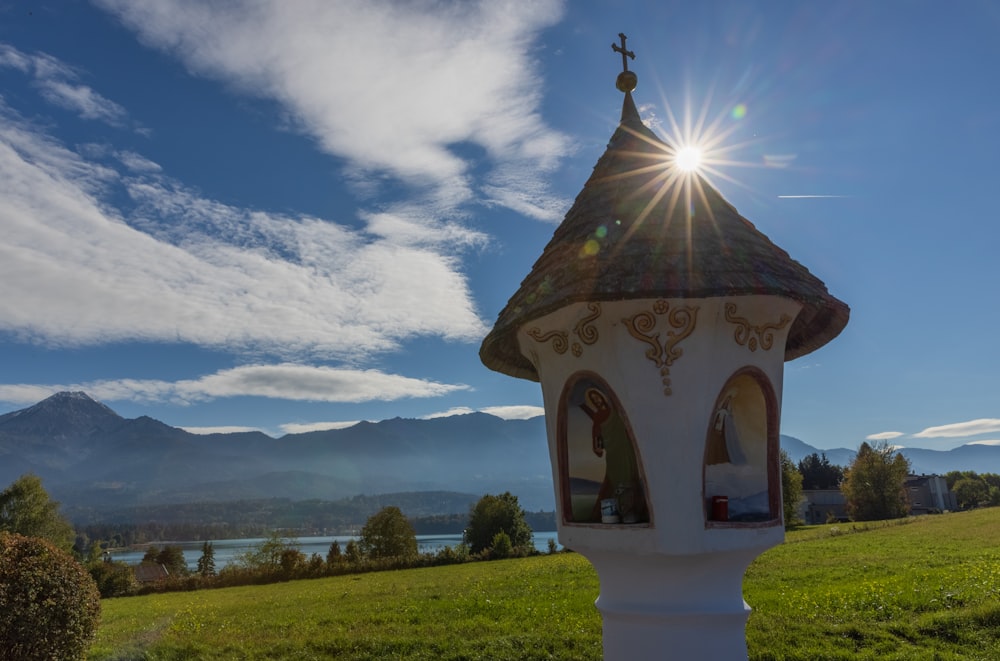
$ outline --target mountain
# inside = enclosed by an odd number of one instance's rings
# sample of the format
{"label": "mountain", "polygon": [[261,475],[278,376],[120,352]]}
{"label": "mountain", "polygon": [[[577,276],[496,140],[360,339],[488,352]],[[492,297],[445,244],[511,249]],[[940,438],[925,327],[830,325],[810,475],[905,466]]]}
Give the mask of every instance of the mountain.
{"label": "mountain", "polygon": [[544,418],[507,421],[482,413],[427,420],[392,419],[376,423],[363,422],[346,429],[285,435],[277,440],[261,433],[195,435],[146,416],[128,420],[83,393],[59,393],[29,408],[0,416],[0,485],[8,484],[27,471],[42,476],[46,487],[71,512],[73,507],[111,509],[150,504],[273,498],[334,500],[354,495],[412,491],[444,491],[479,493],[510,491],[518,495],[526,510],[554,509]]}
{"label": "mountain", "polygon": [[794,437],[785,435],[780,435],[780,447],[787,452],[792,460],[796,464],[810,454],[825,454],[830,463],[835,465],[846,466],[852,463],[856,454],[856,450],[851,450],[844,448],[828,449],[824,450],[816,448]]}
{"label": "mountain", "polygon": [[[335,500],[351,496],[418,491],[444,491],[479,494],[512,491],[529,511],[555,508],[544,418],[505,420],[483,413],[422,420],[396,418],[375,423],[363,422],[349,428],[289,435],[276,439],[259,432],[201,435],[192,434],[146,416],[127,420],[85,393],[59,393],[31,407],[0,416],[0,487],[28,471],[38,474],[71,516],[73,508],[107,511],[146,505],[274,498]],[[917,473],[943,473],[953,469],[1000,473],[1000,446],[967,445],[950,451],[903,449]],[[819,450],[796,438],[782,435],[781,444],[795,462],[814,452],[824,452],[832,463],[845,466],[854,459],[853,449]]]}
{"label": "mountain", "polygon": [[118,427],[124,420],[108,407],[94,400],[82,392],[60,392],[31,407],[0,416],[0,482],[17,470],[15,477],[28,469],[44,476],[67,468],[90,455],[94,448],[94,438]]}

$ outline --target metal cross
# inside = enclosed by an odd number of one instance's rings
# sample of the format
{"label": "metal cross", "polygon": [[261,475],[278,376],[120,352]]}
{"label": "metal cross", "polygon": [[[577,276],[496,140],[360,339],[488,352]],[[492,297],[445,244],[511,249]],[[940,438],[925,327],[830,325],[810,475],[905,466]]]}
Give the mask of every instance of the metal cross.
{"label": "metal cross", "polygon": [[613,43],[612,46],[613,51],[622,53],[623,70],[627,72],[628,70],[627,58],[635,59],[635,53],[626,49],[626,42],[627,36],[623,33],[618,33],[621,41],[621,46]]}

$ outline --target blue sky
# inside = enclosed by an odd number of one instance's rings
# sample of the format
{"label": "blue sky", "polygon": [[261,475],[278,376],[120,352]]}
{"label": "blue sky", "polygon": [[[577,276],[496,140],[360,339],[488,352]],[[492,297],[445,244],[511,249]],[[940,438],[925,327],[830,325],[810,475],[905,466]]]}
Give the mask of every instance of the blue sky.
{"label": "blue sky", "polygon": [[853,308],[849,326],[831,345],[786,365],[782,431],[821,448],[853,447],[870,437],[906,446],[945,449],[969,442],[1000,442],[997,174],[1000,90],[993,80],[1000,63],[1000,7],[993,2],[510,2],[408,2],[112,0],[26,3],[0,2],[0,413],[23,408],[59,390],[84,390],[129,418],[145,414],[192,431],[249,427],[274,435],[359,421],[481,410],[509,417],[536,413],[542,401],[538,385],[489,372],[478,360],[479,343],[548,240],[606,145],[620,115],[621,95],[613,86],[622,61],[610,48],[620,31],[628,34],[641,114],[658,133],[707,144],[703,173],[742,214]]}

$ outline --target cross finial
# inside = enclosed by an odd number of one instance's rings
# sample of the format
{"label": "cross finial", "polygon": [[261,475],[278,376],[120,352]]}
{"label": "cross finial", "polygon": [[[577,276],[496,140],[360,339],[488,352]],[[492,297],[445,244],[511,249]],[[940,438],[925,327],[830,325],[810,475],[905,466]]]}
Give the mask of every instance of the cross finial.
{"label": "cross finial", "polygon": [[612,43],[612,48],[614,52],[621,53],[623,66],[623,70],[618,76],[616,82],[616,86],[621,92],[628,93],[635,89],[637,84],[637,78],[636,74],[628,70],[628,58],[636,59],[633,52],[626,49],[626,44],[627,36],[623,33],[618,34],[622,45]]}
{"label": "cross finial", "polygon": [[627,59],[630,58],[635,59],[635,53],[626,49],[626,44],[627,36],[623,33],[619,33],[619,37],[621,42],[620,46],[613,43],[612,46],[613,51],[621,53],[623,65],[623,71],[628,72],[628,64]]}

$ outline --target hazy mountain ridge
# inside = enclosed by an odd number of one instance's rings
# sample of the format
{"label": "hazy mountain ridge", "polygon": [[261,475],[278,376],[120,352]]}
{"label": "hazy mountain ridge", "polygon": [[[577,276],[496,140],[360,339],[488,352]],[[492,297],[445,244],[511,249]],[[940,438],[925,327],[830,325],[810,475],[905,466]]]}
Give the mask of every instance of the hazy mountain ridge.
{"label": "hazy mountain ridge", "polygon": [[[154,504],[272,498],[337,500],[344,497],[408,491],[444,491],[470,493],[514,492],[528,510],[554,509],[554,501],[544,419],[505,420],[481,412],[427,420],[397,418],[340,429],[286,435],[276,439],[258,432],[196,435],[146,416],[128,420],[83,393],[59,393],[33,406],[0,416],[0,485],[6,485],[28,470],[41,476],[50,492],[66,505],[106,510]],[[917,473],[943,473],[953,469],[1000,473],[1000,446],[965,445],[950,451],[903,449]],[[855,451],[843,448],[821,451],[796,438],[781,435],[781,444],[795,462],[814,452],[824,452],[833,464],[848,465]]]}
{"label": "hazy mountain ridge", "polygon": [[429,420],[392,419],[377,423],[362,423],[346,429],[285,435],[277,440],[261,433],[196,435],[145,416],[127,420],[82,393],[59,393],[30,408],[0,416],[0,484],[6,485],[28,470],[41,476],[50,492],[66,504],[107,509],[147,504],[265,498],[319,499],[334,500],[348,496],[407,491],[447,491],[480,493],[510,490],[518,494],[527,509],[554,509],[543,418],[507,421],[483,413]]}

